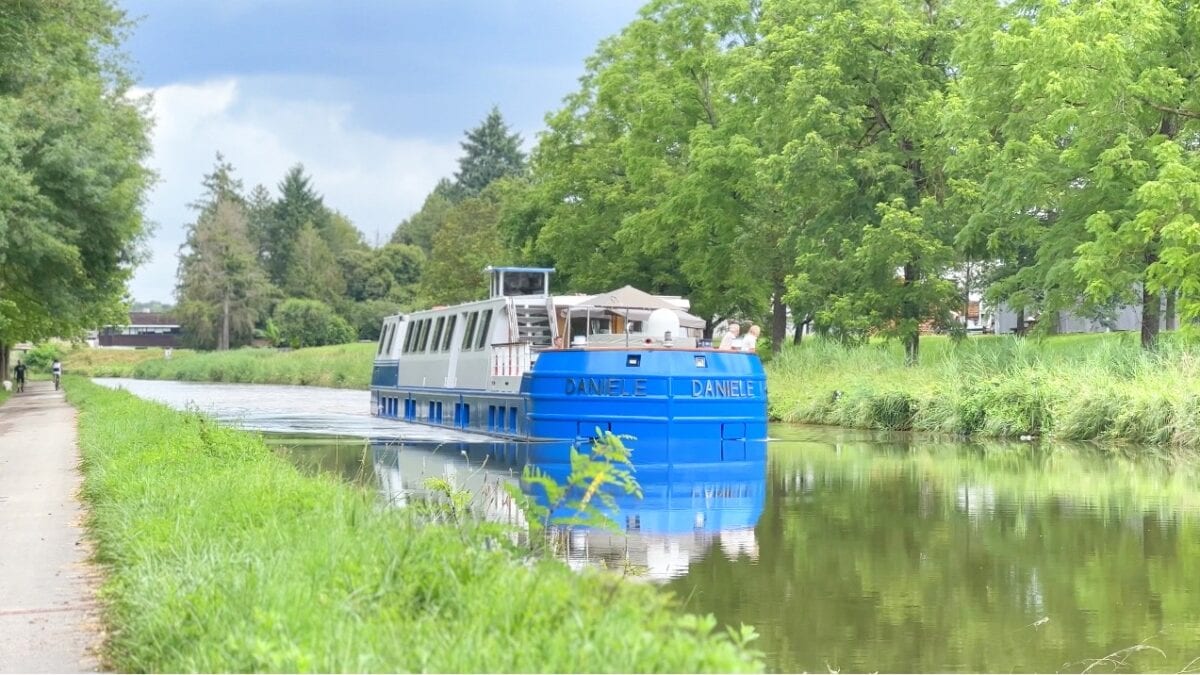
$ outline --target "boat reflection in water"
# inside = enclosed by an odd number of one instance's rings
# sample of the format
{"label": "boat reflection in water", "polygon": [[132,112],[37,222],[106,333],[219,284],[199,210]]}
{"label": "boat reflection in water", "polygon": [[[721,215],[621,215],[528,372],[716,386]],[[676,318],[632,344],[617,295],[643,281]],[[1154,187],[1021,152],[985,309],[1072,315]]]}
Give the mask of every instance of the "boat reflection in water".
{"label": "boat reflection in water", "polygon": [[[763,511],[766,493],[765,441],[748,444],[744,460],[705,463],[634,465],[635,476],[643,492],[643,498],[613,492],[617,509],[604,513],[618,525],[619,532],[584,527],[554,528],[565,561],[574,568],[600,564],[652,580],[665,580],[686,574],[691,561],[703,557],[715,547],[732,560],[745,557],[757,561],[758,549],[755,527]],[[547,505],[542,489],[523,484],[519,478],[532,444],[516,442],[454,443],[418,447],[379,442],[371,444],[371,453],[379,488],[387,503],[403,507],[414,497],[428,497],[427,479],[445,476],[457,487],[471,492],[476,513],[492,521],[511,523],[520,531],[527,525],[526,516],[504,486],[519,484],[542,505]],[[563,485],[570,470],[568,465],[539,465],[540,469]],[[568,517],[574,514],[560,506],[554,517]]]}

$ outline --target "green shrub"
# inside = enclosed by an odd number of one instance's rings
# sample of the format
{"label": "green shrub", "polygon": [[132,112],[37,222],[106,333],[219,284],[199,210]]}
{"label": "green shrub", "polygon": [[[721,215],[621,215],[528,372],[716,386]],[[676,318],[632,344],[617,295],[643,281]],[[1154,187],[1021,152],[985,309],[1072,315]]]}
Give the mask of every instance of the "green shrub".
{"label": "green shrub", "polygon": [[59,343],[48,342],[37,345],[27,352],[23,358],[24,363],[32,370],[40,372],[49,372],[52,364],[56,360],[62,360],[66,350]]}
{"label": "green shrub", "polygon": [[272,320],[278,329],[280,339],[286,344],[294,348],[311,347],[347,343],[355,340],[357,333],[344,319],[336,315],[329,306],[319,301],[292,298],[285,301],[276,308]]}
{"label": "green shrub", "polygon": [[401,304],[386,300],[367,300],[369,301],[348,303],[342,311],[342,315],[345,319],[356,332],[357,339],[378,341],[384,318],[399,312]]}

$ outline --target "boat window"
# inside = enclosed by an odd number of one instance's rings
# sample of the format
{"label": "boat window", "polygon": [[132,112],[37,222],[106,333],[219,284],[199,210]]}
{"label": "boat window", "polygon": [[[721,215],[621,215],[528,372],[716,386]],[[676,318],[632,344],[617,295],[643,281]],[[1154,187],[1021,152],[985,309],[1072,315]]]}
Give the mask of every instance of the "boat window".
{"label": "boat window", "polygon": [[388,325],[386,332],[387,341],[383,352],[390,357],[397,327],[397,324],[392,323]]}
{"label": "boat window", "polygon": [[445,316],[441,317],[437,317],[436,326],[433,333],[431,351],[439,351],[442,337],[442,334],[445,322]]}
{"label": "boat window", "polygon": [[450,351],[452,338],[456,327],[457,315],[451,315],[448,319],[443,341],[442,350],[445,351]]}
{"label": "boat window", "polygon": [[423,353],[426,351],[428,344],[429,332],[431,321],[431,319],[422,319],[419,341],[416,348],[419,353]]}
{"label": "boat window", "polygon": [[485,347],[489,337],[489,329],[493,310],[492,309],[488,309],[483,312],[481,324],[481,329],[479,333],[478,340],[477,349],[482,349]]}
{"label": "boat window", "polygon": [[411,352],[413,342],[415,333],[415,325],[410,319],[407,323],[407,328],[404,342],[402,348],[402,353],[407,353]]}
{"label": "boat window", "polygon": [[478,312],[472,312],[468,317],[461,347],[462,351],[471,350],[473,343],[473,338],[478,316]]}
{"label": "boat window", "polygon": [[385,323],[384,328],[380,335],[377,348],[377,356],[383,354],[384,350],[384,347],[390,326],[391,325]]}

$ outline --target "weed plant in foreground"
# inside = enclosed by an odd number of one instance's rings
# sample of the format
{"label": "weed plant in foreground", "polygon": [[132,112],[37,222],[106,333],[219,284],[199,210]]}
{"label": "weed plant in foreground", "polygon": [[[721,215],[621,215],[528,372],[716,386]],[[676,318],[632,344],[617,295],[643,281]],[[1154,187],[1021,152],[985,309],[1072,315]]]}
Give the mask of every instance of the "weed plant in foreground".
{"label": "weed plant in foreground", "polygon": [[199,415],[182,413],[70,377],[67,396],[78,408],[86,503],[90,508],[89,525],[105,575],[106,665],[118,671],[159,672],[455,671],[459,672],[742,671],[762,669],[759,661],[706,618],[680,614],[661,590],[598,571],[575,573],[557,561],[532,557],[488,534],[493,526],[468,521],[457,527],[419,522],[409,511],[381,508],[373,495],[329,478],[303,476],[253,435],[221,427]]}
{"label": "weed plant in foreground", "polygon": [[1094,440],[1180,448],[1200,448],[1200,347],[1178,335],[1164,335],[1157,351],[1148,354],[1139,348],[1136,335],[1117,333],[1032,338],[976,337],[957,342],[946,338],[923,338],[921,364],[905,368],[899,344],[881,342],[851,348],[829,340],[814,339],[786,351],[769,365],[772,416],[782,420],[864,428],[914,430],[997,437],[1046,436],[1076,440]]}

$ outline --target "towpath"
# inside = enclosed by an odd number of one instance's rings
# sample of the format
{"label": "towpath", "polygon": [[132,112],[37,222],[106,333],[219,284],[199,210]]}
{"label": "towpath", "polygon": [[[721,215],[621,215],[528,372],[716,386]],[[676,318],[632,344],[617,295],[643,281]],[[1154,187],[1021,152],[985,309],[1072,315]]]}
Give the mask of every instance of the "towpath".
{"label": "towpath", "polygon": [[100,628],[92,590],[93,572],[87,562],[87,548],[82,527],[83,511],[77,495],[81,480],[74,411],[50,382],[32,382],[23,394],[14,394],[0,409],[0,672],[94,672],[99,666],[93,649],[98,647]]}

